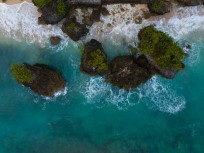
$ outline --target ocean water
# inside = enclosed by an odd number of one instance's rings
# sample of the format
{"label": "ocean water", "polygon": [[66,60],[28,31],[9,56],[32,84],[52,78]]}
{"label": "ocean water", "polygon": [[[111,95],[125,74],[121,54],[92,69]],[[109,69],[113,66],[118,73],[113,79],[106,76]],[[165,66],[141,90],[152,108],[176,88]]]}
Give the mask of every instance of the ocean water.
{"label": "ocean water", "polygon": [[[136,89],[128,91],[121,90],[108,84],[106,84],[103,77],[91,77],[85,74],[81,73],[79,68],[80,64],[82,42],[74,43],[70,39],[65,37],[58,26],[37,26],[37,20],[38,14],[36,8],[31,4],[24,3],[20,5],[9,6],[1,4],[0,7],[0,29],[1,33],[0,38],[0,153],[204,153],[204,86],[204,69],[204,31],[203,27],[204,19],[202,13],[204,7],[176,8],[174,13],[174,17],[167,22],[163,19],[155,21],[145,21],[140,25],[131,23],[125,26],[118,20],[119,25],[109,33],[110,37],[105,36],[107,30],[103,35],[97,36],[96,31],[93,26],[90,34],[87,39],[94,37],[101,40],[110,60],[118,55],[130,54],[127,48],[127,42],[134,40],[138,30],[148,24],[155,23],[157,28],[162,30],[168,33],[182,44],[183,41],[187,42],[192,46],[192,50],[186,50],[190,56],[185,61],[186,67],[183,71],[179,72],[173,80],[169,80],[156,76]],[[58,70],[67,81],[66,92],[60,93],[53,98],[42,97],[35,94],[28,89],[18,84],[12,77],[9,69],[11,64],[25,62],[31,64],[40,63],[47,64]],[[48,42],[49,35],[59,35],[64,39],[60,45],[52,48]],[[8,12],[16,14],[13,18]],[[104,18],[108,22],[112,19]],[[134,35],[129,35],[132,30]]]}

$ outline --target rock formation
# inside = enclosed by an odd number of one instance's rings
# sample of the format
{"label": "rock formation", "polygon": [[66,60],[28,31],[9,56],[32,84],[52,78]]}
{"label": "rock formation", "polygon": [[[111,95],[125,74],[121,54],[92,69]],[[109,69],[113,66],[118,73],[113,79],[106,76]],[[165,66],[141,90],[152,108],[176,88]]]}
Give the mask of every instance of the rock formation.
{"label": "rock formation", "polygon": [[87,73],[91,75],[104,75],[108,74],[109,70],[109,66],[106,53],[105,53],[103,48],[101,44],[96,40],[92,39],[91,41],[85,44],[85,48],[84,48],[82,57],[81,62],[81,66],[80,66],[82,71]]}
{"label": "rock formation", "polygon": [[20,65],[12,65],[11,69],[13,76],[17,81],[18,82],[29,88],[34,92],[40,95],[48,97],[53,97],[56,92],[63,91],[65,88],[66,83],[64,79],[62,77],[57,71],[46,65],[42,64],[38,64],[32,65],[34,66],[24,63],[26,64]]}

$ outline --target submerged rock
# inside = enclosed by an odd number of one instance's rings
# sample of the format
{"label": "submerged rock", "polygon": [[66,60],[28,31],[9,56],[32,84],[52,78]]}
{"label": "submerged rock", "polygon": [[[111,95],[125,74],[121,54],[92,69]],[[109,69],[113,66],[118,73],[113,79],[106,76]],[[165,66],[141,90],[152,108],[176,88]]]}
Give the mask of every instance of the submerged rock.
{"label": "submerged rock", "polygon": [[61,38],[57,36],[53,36],[51,37],[50,38],[50,43],[53,45],[58,45],[60,43],[61,39]]}
{"label": "submerged rock", "polygon": [[134,59],[133,56],[127,56],[119,56],[114,59],[113,60],[110,65],[110,74],[108,75],[106,80],[113,85],[123,89],[127,89],[136,88],[142,83],[144,83],[150,79],[155,73],[154,69],[152,67],[148,62],[148,61],[144,55],[141,55],[138,59]]}
{"label": "submerged rock", "polygon": [[106,53],[105,53],[103,48],[101,44],[96,40],[92,39],[91,41],[85,44],[85,48],[84,48],[82,57],[81,62],[81,71],[85,72],[91,75],[104,75],[108,74],[109,70],[109,66]]}
{"label": "submerged rock", "polygon": [[147,4],[150,11],[150,12],[160,15],[162,15],[166,13],[170,12],[170,5],[171,3],[167,1],[161,0],[149,0]]}
{"label": "submerged rock", "polygon": [[32,66],[33,65],[26,64],[22,64],[24,65],[12,65],[11,70],[14,77],[18,82],[28,87],[34,92],[40,95],[48,97],[53,97],[56,92],[63,91],[65,88],[66,83],[64,79],[62,77],[57,71],[46,65],[42,64],[36,64]]}
{"label": "submerged rock", "polygon": [[68,35],[72,40],[76,41],[80,40],[80,38],[86,35],[89,31],[86,27],[86,25],[82,24],[81,24],[77,22],[75,17],[69,17],[69,16],[65,19],[67,20],[63,23],[62,30],[62,31]]}
{"label": "submerged rock", "polygon": [[38,7],[42,14],[40,18],[39,16],[39,21],[37,21],[41,24],[55,24],[62,20],[66,15],[68,12],[68,6],[66,4],[65,0],[47,0],[41,1],[37,0],[33,0],[33,3]]}

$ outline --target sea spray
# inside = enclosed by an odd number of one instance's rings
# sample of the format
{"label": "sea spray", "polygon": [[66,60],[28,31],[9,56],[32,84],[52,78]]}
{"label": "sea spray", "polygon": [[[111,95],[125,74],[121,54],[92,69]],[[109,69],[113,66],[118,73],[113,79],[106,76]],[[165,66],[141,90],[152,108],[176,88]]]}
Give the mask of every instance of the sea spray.
{"label": "sea spray", "polygon": [[49,37],[55,35],[65,38],[65,36],[58,25],[39,25],[38,22],[38,18],[41,14],[37,11],[37,7],[36,7],[31,3],[25,2],[21,2],[23,3],[13,5],[9,5],[2,3],[0,3],[0,17],[1,15],[0,22],[0,30],[3,35],[14,39],[20,41],[24,40],[28,43],[34,43],[36,42],[42,45],[45,45],[45,42],[49,40]]}

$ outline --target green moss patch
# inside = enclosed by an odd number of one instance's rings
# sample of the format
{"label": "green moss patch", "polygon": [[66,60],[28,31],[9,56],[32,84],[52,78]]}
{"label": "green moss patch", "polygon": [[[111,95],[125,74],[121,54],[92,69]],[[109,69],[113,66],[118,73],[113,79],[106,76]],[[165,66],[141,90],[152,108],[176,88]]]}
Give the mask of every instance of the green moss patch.
{"label": "green moss patch", "polygon": [[152,0],[152,9],[156,11],[158,11],[162,8],[166,6],[165,5],[164,1],[156,0]]}
{"label": "green moss patch", "polygon": [[61,14],[65,15],[67,12],[67,5],[66,5],[64,0],[57,0],[57,8],[55,13],[57,14]]}
{"label": "green moss patch", "polygon": [[76,23],[72,22],[68,25],[69,29],[74,30],[75,30],[76,26]]}
{"label": "green moss patch", "polygon": [[11,66],[11,70],[13,77],[18,81],[16,82],[23,83],[32,83],[33,76],[32,72],[23,65],[14,64],[12,65]]}
{"label": "green moss patch", "polygon": [[100,70],[108,70],[109,68],[107,63],[105,54],[99,49],[95,50],[97,51],[91,51],[89,57],[90,55],[90,61],[89,59],[88,64]]}
{"label": "green moss patch", "polygon": [[40,8],[42,8],[48,4],[52,2],[52,0],[32,0],[35,5]]}
{"label": "green moss patch", "polygon": [[165,33],[160,31],[159,31],[152,26],[148,26],[139,31],[138,36],[140,40],[139,45],[139,52],[142,54],[146,54],[151,56],[155,63],[156,64],[160,67],[165,69],[178,70],[182,69],[183,64],[182,63],[181,61],[184,57],[184,53],[182,49],[180,48],[178,43],[173,40],[173,38],[172,38]]}

